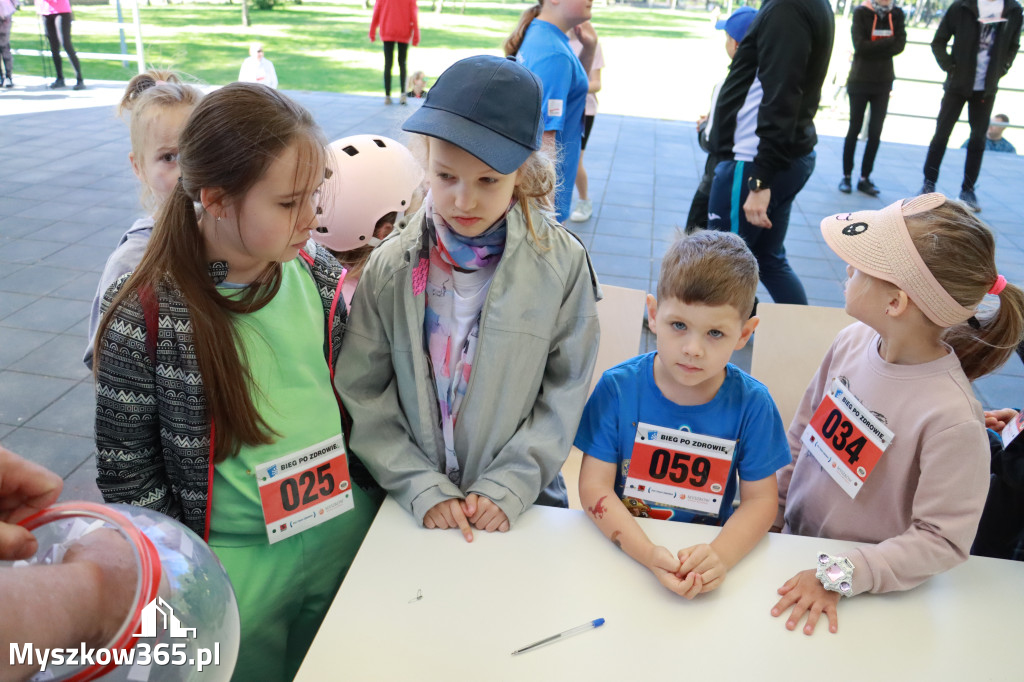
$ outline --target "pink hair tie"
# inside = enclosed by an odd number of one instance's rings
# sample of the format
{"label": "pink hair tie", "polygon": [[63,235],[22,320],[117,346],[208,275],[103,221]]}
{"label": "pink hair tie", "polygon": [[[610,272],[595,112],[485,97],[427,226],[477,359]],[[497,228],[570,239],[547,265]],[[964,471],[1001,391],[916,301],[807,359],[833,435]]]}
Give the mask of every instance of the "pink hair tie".
{"label": "pink hair tie", "polygon": [[167,83],[167,81],[165,80],[156,80],[155,83],[155,85],[162,85]]}
{"label": "pink hair tie", "polygon": [[1005,277],[1001,274],[996,277],[995,282],[988,292],[990,294],[998,296],[1004,289],[1007,283]]}

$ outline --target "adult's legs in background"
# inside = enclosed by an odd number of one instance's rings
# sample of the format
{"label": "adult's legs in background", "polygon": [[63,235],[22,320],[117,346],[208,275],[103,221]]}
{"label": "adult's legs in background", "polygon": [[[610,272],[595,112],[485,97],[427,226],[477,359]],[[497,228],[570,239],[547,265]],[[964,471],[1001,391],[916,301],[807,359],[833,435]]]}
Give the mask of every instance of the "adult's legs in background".
{"label": "adult's legs in background", "polygon": [[14,17],[10,16],[0,21],[0,64],[2,64],[2,68],[0,68],[0,80],[6,79],[7,82],[11,82],[12,76],[12,55],[10,47],[10,35],[13,18]]}
{"label": "adult's legs in background", "polygon": [[946,92],[942,99],[936,121],[936,128],[928,150],[923,170],[926,181],[933,184],[937,181],[942,160],[944,156],[950,135],[967,99],[963,96]]}
{"label": "adult's legs in background", "polygon": [[[401,42],[397,43],[398,53],[398,62],[400,79],[399,84],[401,92],[404,94],[407,81],[407,70],[406,61],[408,47],[407,43]],[[388,89],[390,92],[390,87]]]}
{"label": "adult's legs in background", "polygon": [[62,62],[60,51],[60,45],[58,32],[56,24],[58,15],[46,15],[44,18],[45,29],[55,69],[56,80],[50,87],[59,87],[64,85]]}
{"label": "adult's legs in background", "polygon": [[716,168],[718,163],[716,155],[709,153],[707,158],[703,175],[693,197],[685,226],[685,232],[689,234],[699,229],[708,229],[709,198]]}
{"label": "adult's legs in background", "polygon": [[384,85],[387,103],[390,103],[390,99],[392,80],[392,67],[395,41],[383,41],[384,55]]}
{"label": "adult's legs in background", "polygon": [[83,79],[80,64],[72,42],[71,31],[71,26],[73,21],[73,17],[72,13],[62,13],[58,15],[60,24],[61,38],[64,50],[68,57],[76,73],[76,79],[79,84],[83,84]]}
{"label": "adult's legs in background", "polygon": [[768,209],[768,216],[773,226],[767,229],[751,225],[747,221],[742,207],[748,193],[744,171],[745,161],[723,161],[717,165],[709,199],[708,228],[736,232],[744,239],[758,262],[760,278],[776,303],[807,304],[807,296],[802,284],[787,261],[784,245],[792,204],[796,196],[806,183],[814,169],[816,154],[812,153],[794,160],[790,168],[777,174],[773,181],[771,202]]}
{"label": "adult's legs in background", "polygon": [[853,170],[857,139],[862,127],[866,108],[869,98],[865,95],[848,92],[850,103],[850,118],[848,131],[845,140],[843,154],[843,176],[850,176]]}
{"label": "adult's legs in background", "polygon": [[968,101],[968,119],[971,131],[967,149],[962,190],[973,191],[979,175],[985,148],[986,134],[989,126],[994,104],[994,97],[985,97],[983,91],[976,91]]}
{"label": "adult's legs in background", "polygon": [[868,178],[873,170],[873,165],[880,143],[880,137],[887,111],[889,99],[889,92],[869,96],[870,110],[868,136],[861,167],[861,178]]}

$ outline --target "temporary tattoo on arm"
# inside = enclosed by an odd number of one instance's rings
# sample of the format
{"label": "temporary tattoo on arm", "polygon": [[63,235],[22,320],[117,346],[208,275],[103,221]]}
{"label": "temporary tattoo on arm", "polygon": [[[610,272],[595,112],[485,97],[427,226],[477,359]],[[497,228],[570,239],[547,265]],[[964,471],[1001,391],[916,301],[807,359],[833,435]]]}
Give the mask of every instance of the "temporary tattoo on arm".
{"label": "temporary tattoo on arm", "polygon": [[621,531],[617,530],[613,532],[610,538],[613,543],[620,549],[623,547],[619,539],[620,534],[621,536]]}
{"label": "temporary tattoo on arm", "polygon": [[607,495],[600,498],[595,504],[594,506],[588,508],[588,510],[595,518],[602,519],[607,510],[608,509],[601,504],[606,499]]}

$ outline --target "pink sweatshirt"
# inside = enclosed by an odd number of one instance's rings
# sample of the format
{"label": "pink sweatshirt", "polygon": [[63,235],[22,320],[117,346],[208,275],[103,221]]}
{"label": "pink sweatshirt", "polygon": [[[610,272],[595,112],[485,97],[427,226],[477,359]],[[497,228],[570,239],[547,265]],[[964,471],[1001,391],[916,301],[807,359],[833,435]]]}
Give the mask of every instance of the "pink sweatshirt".
{"label": "pink sweatshirt", "polygon": [[[989,476],[989,451],[981,408],[955,354],[920,365],[896,365],[885,362],[878,353],[880,337],[872,328],[858,322],[839,333],[807,390],[788,433],[793,462],[779,472],[779,507],[785,521],[783,532],[875,544],[863,546],[846,553],[854,565],[853,593],[907,590],[967,559],[987,495]],[[834,378],[843,378],[849,389],[871,412],[882,416],[895,437],[855,499],[851,499],[802,446],[801,435]],[[813,567],[813,558],[808,556],[808,567]]]}
{"label": "pink sweatshirt", "polygon": [[36,0],[35,4],[38,14],[45,16],[55,14],[68,13],[72,12],[70,0]]}

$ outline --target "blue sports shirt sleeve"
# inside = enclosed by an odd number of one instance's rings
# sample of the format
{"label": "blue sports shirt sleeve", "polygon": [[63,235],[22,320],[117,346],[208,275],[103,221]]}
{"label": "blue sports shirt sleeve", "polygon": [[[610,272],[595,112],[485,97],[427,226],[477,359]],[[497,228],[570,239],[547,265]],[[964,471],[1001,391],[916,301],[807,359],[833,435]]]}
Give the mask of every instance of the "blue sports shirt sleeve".
{"label": "blue sports shirt sleeve", "polygon": [[739,477],[743,480],[754,481],[763,479],[789,464],[791,459],[791,454],[781,417],[774,402],[766,388],[758,383],[754,383],[748,397],[748,404],[737,449],[737,462]]}
{"label": "blue sports shirt sleeve", "polygon": [[614,463],[620,460],[619,445],[619,395],[615,382],[611,380],[606,372],[602,376],[586,404],[573,445],[583,452],[600,460]]}
{"label": "blue sports shirt sleeve", "polygon": [[543,86],[543,94],[542,111],[544,118],[544,131],[560,131],[564,129],[566,108],[573,75],[573,64],[563,54],[551,54],[530,65],[530,70],[540,79]]}

